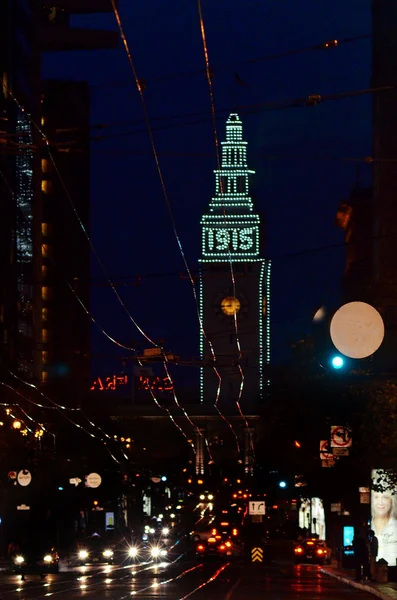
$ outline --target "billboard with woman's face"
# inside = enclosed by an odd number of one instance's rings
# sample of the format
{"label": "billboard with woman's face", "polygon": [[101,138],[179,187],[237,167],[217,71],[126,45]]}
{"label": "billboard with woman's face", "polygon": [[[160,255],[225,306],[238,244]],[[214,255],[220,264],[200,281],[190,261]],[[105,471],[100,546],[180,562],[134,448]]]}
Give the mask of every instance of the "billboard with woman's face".
{"label": "billboard with woman's face", "polygon": [[377,560],[383,559],[387,561],[389,566],[396,566],[397,556],[397,486],[389,484],[383,471],[372,470],[372,478],[373,488],[371,491],[371,528],[374,532],[379,544]]}

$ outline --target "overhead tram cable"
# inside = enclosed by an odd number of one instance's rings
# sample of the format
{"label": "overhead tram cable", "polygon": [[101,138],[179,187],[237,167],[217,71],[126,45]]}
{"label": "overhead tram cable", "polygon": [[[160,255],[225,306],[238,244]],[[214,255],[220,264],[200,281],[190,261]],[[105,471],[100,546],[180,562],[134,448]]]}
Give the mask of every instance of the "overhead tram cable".
{"label": "overhead tram cable", "polygon": [[[17,98],[12,93],[8,88],[8,92],[18,107],[27,117],[30,122],[40,134],[46,145],[48,150],[48,154],[50,158],[62,187],[68,199],[73,211],[86,238],[105,276],[109,284],[127,315],[136,327],[139,332],[155,347],[159,347],[140,327],[134,319],[111,281],[107,272],[79,215],[67,188],[58,169],[54,158],[52,154],[48,138],[41,128],[19,102]],[[190,443],[188,437],[182,429],[178,426],[173,418],[172,419],[178,429],[183,435],[187,442],[195,452],[194,445]],[[103,334],[109,339],[119,345],[118,343],[101,328]],[[159,408],[162,408],[155,397],[151,392],[152,397]],[[135,352],[135,349],[122,345],[121,347]],[[84,429],[79,424],[73,423],[78,427]],[[95,319],[91,318],[96,325]],[[84,305],[80,300],[80,303],[83,307]],[[70,284],[68,283],[69,288],[71,288]],[[30,385],[27,381],[25,384]],[[182,407],[180,407],[183,412],[184,410]]]}
{"label": "overhead tram cable", "polygon": [[[264,62],[280,59],[312,52],[325,51],[339,48],[344,45],[372,38],[372,34],[362,34],[354,36],[338,39],[331,39],[301,48],[288,50],[255,57],[233,63],[217,65],[212,65],[211,69],[214,75],[222,71],[235,69],[241,66],[257,64]],[[201,76],[206,75],[205,69],[197,69],[191,71],[177,72],[145,78],[144,83],[159,82],[171,80],[188,78],[194,76]],[[90,86],[95,89],[122,87],[130,85],[127,81],[115,82]]]}
{"label": "overhead tram cable", "polygon": [[[201,317],[195,284],[177,229],[175,219],[168,194],[159,160],[149,117],[143,92],[142,82],[139,80],[135,66],[124,31],[120,15],[114,0],[111,0],[113,10],[121,38],[131,70],[139,95],[144,116],[146,127],[148,133],[157,171],[170,219],[173,231],[188,277],[190,281],[195,302],[197,315],[203,335],[207,338]],[[203,434],[201,430],[193,422],[183,407],[181,407],[175,394],[174,385],[173,387],[174,399],[177,404],[183,411],[186,417],[195,428],[204,441],[209,455],[212,462],[214,463],[207,438]],[[217,374],[219,381],[219,388],[221,384],[221,378],[214,365],[214,369]],[[164,368],[168,374],[168,368],[166,364],[166,357],[164,357]],[[210,347],[213,346],[209,340]]]}

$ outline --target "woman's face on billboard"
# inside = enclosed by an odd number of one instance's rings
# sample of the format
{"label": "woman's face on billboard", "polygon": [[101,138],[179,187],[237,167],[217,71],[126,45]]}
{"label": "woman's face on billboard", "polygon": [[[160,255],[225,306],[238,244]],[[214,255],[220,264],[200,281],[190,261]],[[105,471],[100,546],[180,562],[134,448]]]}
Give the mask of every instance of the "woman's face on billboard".
{"label": "woman's face on billboard", "polygon": [[392,500],[390,494],[386,493],[378,492],[374,492],[373,497],[373,510],[374,516],[385,517],[389,516],[391,511],[392,504]]}

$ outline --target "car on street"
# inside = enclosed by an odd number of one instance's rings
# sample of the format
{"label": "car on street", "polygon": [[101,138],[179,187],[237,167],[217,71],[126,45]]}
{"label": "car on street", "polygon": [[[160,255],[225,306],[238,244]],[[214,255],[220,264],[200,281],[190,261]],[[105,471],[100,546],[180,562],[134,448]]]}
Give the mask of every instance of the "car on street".
{"label": "car on street", "polygon": [[59,569],[59,556],[57,551],[53,545],[39,540],[32,540],[20,546],[11,557],[10,571],[16,573],[21,574],[23,579],[25,574],[38,574],[43,577],[49,573],[57,573]]}
{"label": "car on street", "polygon": [[295,564],[305,563],[309,562],[321,565],[330,564],[332,556],[332,550],[327,545],[325,541],[314,538],[309,538],[311,539],[304,540],[295,545],[294,550],[294,558]]}
{"label": "car on street", "polygon": [[82,565],[102,563],[109,564],[113,564],[114,558],[114,544],[110,544],[109,542],[98,535],[95,534],[78,543],[75,560],[77,564]]}
{"label": "car on street", "polygon": [[121,556],[121,562],[124,563],[134,564],[145,563],[156,563],[165,561],[168,553],[167,546],[167,541],[161,537],[157,538],[152,537],[148,539],[137,539],[128,544],[123,544],[122,549],[118,551]]}
{"label": "car on street", "polygon": [[242,555],[243,549],[242,544],[236,540],[232,540],[227,538],[223,539],[217,539],[219,536],[212,536],[205,540],[201,541],[196,544],[196,557],[201,560],[207,558],[213,557],[222,558],[238,557]]}

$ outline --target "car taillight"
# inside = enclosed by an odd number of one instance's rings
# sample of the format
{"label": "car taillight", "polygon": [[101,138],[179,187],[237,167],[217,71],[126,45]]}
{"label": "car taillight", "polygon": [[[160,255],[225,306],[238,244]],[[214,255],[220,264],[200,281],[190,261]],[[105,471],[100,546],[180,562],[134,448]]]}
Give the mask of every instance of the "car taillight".
{"label": "car taillight", "polygon": [[321,555],[325,553],[324,552],[322,549],[318,549],[317,552],[317,554]]}
{"label": "car taillight", "polygon": [[229,548],[232,546],[231,542],[229,541],[228,540],[225,544],[226,547]]}
{"label": "car taillight", "polygon": [[215,543],[216,541],[217,540],[213,537],[209,537],[211,538],[208,538],[208,543]]}
{"label": "car taillight", "polygon": [[212,535],[216,535],[217,531],[217,530],[218,529],[214,528],[211,533]]}
{"label": "car taillight", "polygon": [[221,535],[217,535],[214,537],[218,540],[219,540],[223,537]]}
{"label": "car taillight", "polygon": [[295,553],[299,554],[303,552],[303,549],[300,547],[298,547],[294,549]]}
{"label": "car taillight", "polygon": [[235,527],[232,531],[232,535],[235,536],[239,535],[238,534],[238,531]]}
{"label": "car taillight", "polygon": [[200,551],[204,551],[205,547],[204,546],[200,544],[200,545],[197,546],[197,550]]}
{"label": "car taillight", "polygon": [[226,545],[223,544],[219,546],[219,550],[221,551],[225,551],[226,549]]}

